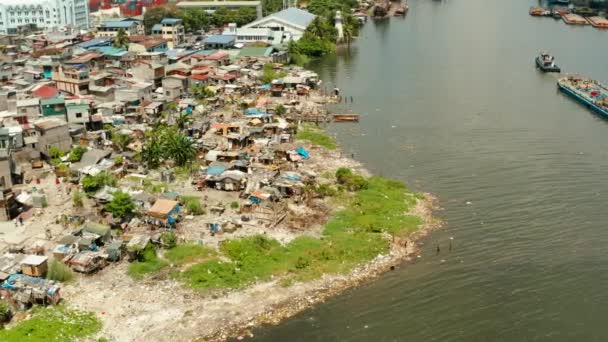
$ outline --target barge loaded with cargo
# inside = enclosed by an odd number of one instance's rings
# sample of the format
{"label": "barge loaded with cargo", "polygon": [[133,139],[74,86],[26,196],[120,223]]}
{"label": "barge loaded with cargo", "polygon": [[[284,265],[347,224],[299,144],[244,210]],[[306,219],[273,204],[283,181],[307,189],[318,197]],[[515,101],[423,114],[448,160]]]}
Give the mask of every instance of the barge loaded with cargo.
{"label": "barge loaded with cargo", "polygon": [[604,118],[608,119],[608,87],[597,81],[589,78],[578,76],[567,76],[558,80],[558,86],[560,90],[569,95],[599,114]]}

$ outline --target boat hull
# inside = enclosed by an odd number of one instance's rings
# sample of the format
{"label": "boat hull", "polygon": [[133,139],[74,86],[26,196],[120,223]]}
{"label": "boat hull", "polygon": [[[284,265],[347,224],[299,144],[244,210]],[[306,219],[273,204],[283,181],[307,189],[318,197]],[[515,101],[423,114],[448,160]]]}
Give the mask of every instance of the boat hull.
{"label": "boat hull", "polygon": [[545,66],[539,57],[536,57],[535,62],[536,60],[536,65],[541,71],[546,72],[561,72],[561,70],[557,65],[549,66]]}
{"label": "boat hull", "polygon": [[580,103],[591,109],[595,113],[599,115],[604,119],[608,119],[608,110],[604,110],[593,103],[589,101],[568,87],[563,85],[558,82],[558,88],[564,93],[568,95],[576,100]]}

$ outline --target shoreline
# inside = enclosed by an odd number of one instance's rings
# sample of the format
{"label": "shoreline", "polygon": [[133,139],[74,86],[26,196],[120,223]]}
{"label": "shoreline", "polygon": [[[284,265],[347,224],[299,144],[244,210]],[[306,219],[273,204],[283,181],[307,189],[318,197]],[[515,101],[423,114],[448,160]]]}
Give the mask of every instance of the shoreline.
{"label": "shoreline", "polygon": [[307,292],[296,294],[280,303],[267,308],[264,312],[250,319],[233,323],[214,333],[194,339],[194,341],[214,341],[221,342],[233,338],[242,339],[246,337],[253,337],[251,329],[268,325],[277,325],[284,321],[333,297],[341,294],[347,290],[353,289],[381,276],[386,273],[398,267],[406,267],[408,263],[416,259],[416,255],[420,251],[419,242],[427,236],[432,231],[441,227],[442,222],[432,216],[432,212],[437,208],[437,199],[429,193],[421,193],[425,198],[418,199],[414,209],[407,213],[420,218],[422,222],[419,229],[408,236],[406,245],[396,242],[391,243],[389,255],[379,255],[370,262],[355,268],[347,274],[339,275],[325,275],[320,279],[306,282],[310,288]]}
{"label": "shoreline", "polygon": [[[287,287],[281,283],[281,276],[258,282],[239,289],[228,289],[202,292],[188,287],[165,272],[153,275],[143,280],[135,280],[128,276],[126,270],[129,264],[123,263],[108,267],[94,275],[80,276],[63,289],[64,297],[70,307],[95,313],[103,324],[102,329],[94,338],[103,337],[110,341],[224,341],[234,338],[241,339],[251,335],[254,328],[266,325],[275,325],[348,290],[366,283],[397,267],[406,267],[408,262],[415,260],[419,252],[420,241],[432,231],[440,227],[442,222],[431,215],[436,207],[436,198],[429,193],[420,193],[415,204],[410,207],[407,213],[420,219],[418,229],[395,243],[390,243],[390,235],[385,235],[390,245],[387,252],[344,273],[338,274],[325,274],[316,279],[294,283]],[[371,173],[357,161],[342,155],[340,148],[331,151],[318,147],[310,162],[320,167],[326,165],[327,160],[332,160],[332,167],[349,167],[367,176]],[[339,204],[335,204],[329,218],[340,209]],[[290,232],[291,238],[300,237],[301,232]],[[268,231],[269,236],[276,232]],[[404,248],[405,239],[409,242]]]}

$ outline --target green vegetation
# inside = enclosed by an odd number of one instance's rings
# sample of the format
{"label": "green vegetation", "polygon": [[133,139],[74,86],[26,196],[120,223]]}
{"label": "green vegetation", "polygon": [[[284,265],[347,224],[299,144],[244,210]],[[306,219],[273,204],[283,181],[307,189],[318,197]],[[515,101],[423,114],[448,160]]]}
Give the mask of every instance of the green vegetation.
{"label": "green vegetation", "polygon": [[12,313],[11,307],[10,307],[9,303],[4,300],[0,300],[0,324],[7,322],[11,319]]}
{"label": "green vegetation", "polygon": [[205,213],[201,205],[200,197],[196,196],[181,196],[181,199],[190,214],[195,215],[201,215]]}
{"label": "green vegetation", "polygon": [[119,150],[124,151],[128,145],[130,143],[131,139],[129,135],[120,133],[112,130],[111,135],[111,140],[112,142]]}
{"label": "green vegetation", "polygon": [[309,141],[310,143],[322,146],[329,150],[334,150],[338,147],[334,139],[321,130],[311,125],[303,125],[300,129],[296,136],[297,139],[302,140]]}
{"label": "green vegetation", "polygon": [[335,28],[335,14],[337,10],[341,11],[343,18],[343,26],[344,42],[349,45],[354,37],[357,36],[360,24],[351,14],[351,9],[357,6],[357,0],[309,0],[307,7],[308,11],[317,15],[317,18],[311,23],[302,37],[299,41],[290,43],[288,48],[291,56],[292,62],[300,65],[305,64],[312,58],[317,58],[331,53],[336,49],[337,36],[337,32]]}
{"label": "green vegetation", "polygon": [[[260,280],[267,280],[273,277],[284,277],[285,284],[289,284],[293,280],[306,280],[315,278],[327,273],[336,273],[347,272],[354,267],[388,251],[389,245],[385,233],[396,235],[406,235],[416,230],[420,222],[418,218],[407,215],[407,211],[416,201],[415,195],[408,192],[404,184],[379,177],[372,177],[367,180],[369,186],[354,193],[348,198],[346,208],[335,215],[326,225],[321,239],[302,236],[285,245],[261,235],[234,240],[226,241],[221,245],[220,250],[229,261],[210,259],[190,267],[183,272],[176,275],[190,286],[198,289],[211,288],[239,288]],[[341,174],[349,173],[342,170]]]}
{"label": "green vegetation", "polygon": [[173,232],[165,232],[160,236],[161,242],[165,248],[171,249],[176,247],[177,245],[177,237],[175,233]]}
{"label": "green vegetation", "polygon": [[81,183],[85,192],[89,194],[93,194],[102,188],[107,185],[112,187],[116,186],[117,182],[115,176],[110,173],[106,171],[103,171],[94,176],[87,176],[82,179]]}
{"label": "green vegetation", "polygon": [[126,48],[128,47],[130,42],[126,33],[124,29],[123,28],[119,28],[119,29],[116,36],[114,37],[113,42],[113,47],[118,48]]}
{"label": "green vegetation", "polygon": [[177,265],[181,265],[194,262],[199,261],[206,258],[212,257],[216,255],[216,253],[213,249],[205,247],[201,245],[193,244],[187,244],[183,245],[179,245],[167,251],[164,256],[168,260],[173,264]]}
{"label": "green vegetation", "polygon": [[286,114],[287,110],[282,104],[278,104],[275,108],[275,114],[281,116]]}
{"label": "green vegetation", "polygon": [[88,151],[89,150],[85,147],[81,146],[75,146],[70,152],[68,156],[68,161],[71,162],[79,162],[84,154],[84,153]]}
{"label": "green vegetation", "polygon": [[128,273],[132,278],[137,279],[141,279],[148,274],[154,273],[162,269],[168,265],[168,263],[157,256],[155,250],[153,246],[149,245],[139,255],[139,260],[135,262],[130,264],[128,268]]}
{"label": "green vegetation", "polygon": [[265,83],[269,83],[276,79],[283,78],[283,77],[287,76],[287,72],[284,71],[278,72],[274,70],[274,66],[272,63],[268,63],[264,65],[263,70],[263,77],[262,81]]}
{"label": "green vegetation", "polygon": [[345,186],[348,190],[352,191],[356,191],[368,188],[368,182],[363,176],[353,173],[351,169],[345,168],[339,168],[336,172],[336,178],[338,183]]}
{"label": "green vegetation", "polygon": [[223,26],[229,23],[236,23],[239,27],[255,20],[257,16],[255,8],[243,8],[235,10],[224,8],[220,8],[212,14],[208,14],[204,11],[200,9],[195,9],[181,10],[169,5],[149,8],[144,15],[144,24],[146,32],[150,33],[152,26],[159,23],[164,18],[177,18],[182,19],[186,32],[191,32],[202,29],[207,30],[212,24],[218,27]]}
{"label": "green vegetation", "polygon": [[113,217],[118,218],[122,218],[128,215],[133,213],[135,209],[135,204],[133,203],[129,194],[119,191],[117,191],[112,194],[114,198],[108,203],[104,206],[104,210],[112,213]]}
{"label": "green vegetation", "polygon": [[123,156],[119,156],[121,155],[117,156],[116,156],[113,161],[114,161],[115,165],[122,165],[124,163],[124,159]]}
{"label": "green vegetation", "polygon": [[53,165],[58,165],[61,163],[61,159],[64,155],[65,157],[65,152],[61,150],[55,146],[51,146],[48,150],[49,155],[51,159],[50,162]]}
{"label": "green vegetation", "polygon": [[73,273],[69,267],[63,263],[54,259],[49,262],[49,268],[47,274],[47,279],[63,282],[67,282],[73,279]]}
{"label": "green vegetation", "polygon": [[150,168],[157,168],[163,160],[173,160],[179,166],[183,166],[193,161],[196,157],[198,152],[196,147],[194,141],[179,131],[175,127],[159,126],[147,133],[145,143],[140,154],[141,160],[145,162]]}
{"label": "green vegetation", "polygon": [[35,307],[32,311],[32,318],[17,323],[14,327],[4,330],[0,330],[0,341],[15,342],[21,341],[36,342],[61,342],[78,340],[96,333],[101,329],[101,324],[94,314],[85,312],[68,309],[62,306],[56,306],[54,307]]}
{"label": "green vegetation", "polygon": [[230,207],[233,209],[238,209],[240,207],[239,202],[235,201],[233,201],[232,203],[231,201]]}

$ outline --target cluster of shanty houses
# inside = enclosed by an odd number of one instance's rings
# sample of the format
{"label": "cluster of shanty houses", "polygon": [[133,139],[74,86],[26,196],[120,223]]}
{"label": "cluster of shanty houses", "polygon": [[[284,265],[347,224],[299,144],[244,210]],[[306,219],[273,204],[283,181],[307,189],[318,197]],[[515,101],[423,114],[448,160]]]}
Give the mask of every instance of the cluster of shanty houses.
{"label": "cluster of shanty houses", "polygon": [[[315,17],[306,11],[289,9],[256,21],[241,31],[230,25],[227,32],[208,36],[189,45],[180,19],[166,18],[152,28],[152,35],[145,37],[141,20],[131,18],[115,19],[100,24],[94,36],[73,32],[33,32],[1,36],[0,75],[0,221],[28,218],[27,212],[48,205],[44,193],[23,185],[37,183],[44,172],[56,174],[57,182],[78,184],[82,177],[108,172],[120,179],[145,180],[156,176],[155,181],[171,183],[175,176],[170,164],[157,176],[153,175],[137,157],[152,126],[163,121],[175,125],[163,113],[173,108],[192,117],[185,131],[197,149],[196,170],[191,175],[191,189],[237,192],[241,200],[238,218],[223,215],[226,207],[208,204],[213,216],[204,222],[213,233],[250,220],[275,225],[286,215],[281,209],[268,212],[264,204],[279,203],[286,198],[299,199],[306,185],[314,183],[317,175],[303,164],[311,152],[294,141],[298,125],[304,121],[320,122],[326,120],[325,97],[313,90],[321,83],[315,73],[301,68],[283,66],[288,57],[286,52],[272,43],[298,38]],[[99,205],[110,202],[117,189],[130,194],[136,206],[136,214],[119,220],[100,212],[62,217],[65,227],[78,227],[47,247],[53,258],[78,272],[91,273],[128,255],[131,259],[151,243],[160,243],[159,230],[176,228],[186,212],[179,194],[171,192],[155,194],[121,185],[116,188],[105,186],[89,196]],[[28,246],[0,256],[0,294],[23,306],[35,303],[56,303],[60,297],[60,284],[44,279],[50,263],[42,248]],[[78,162],[61,161],[70,168],[61,170],[46,163],[56,150],[68,151],[77,146],[87,149]],[[112,131],[129,136],[129,145],[119,149],[112,141]],[[127,33],[128,46],[115,47],[113,43],[119,29]],[[128,226],[144,226],[149,229],[125,234]],[[195,88],[208,92],[203,102],[194,92]],[[276,34],[280,25],[289,26],[290,33]],[[268,83],[269,66],[276,78]],[[112,229],[121,229],[121,236],[114,236]]]}

